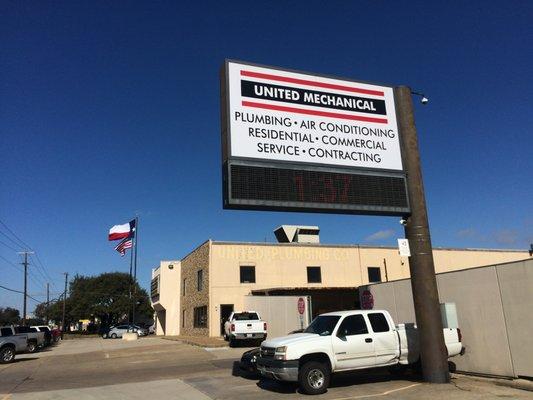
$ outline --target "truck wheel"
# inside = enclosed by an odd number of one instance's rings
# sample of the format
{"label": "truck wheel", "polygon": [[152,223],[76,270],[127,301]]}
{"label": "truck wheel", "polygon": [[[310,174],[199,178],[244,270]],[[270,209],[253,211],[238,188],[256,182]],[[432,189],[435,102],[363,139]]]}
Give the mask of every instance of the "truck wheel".
{"label": "truck wheel", "polygon": [[314,395],[321,394],[326,392],[330,382],[330,371],[327,365],[319,362],[311,361],[306,363],[300,368],[298,380],[301,390],[306,394]]}
{"label": "truck wheel", "polygon": [[7,346],[1,349],[0,350],[0,364],[4,364],[9,363],[14,361],[15,357],[15,350],[13,347]]}
{"label": "truck wheel", "polygon": [[37,344],[35,342],[31,341],[32,342],[28,342],[28,344],[27,349],[29,353],[33,353],[36,352],[37,348]]}
{"label": "truck wheel", "polygon": [[111,338],[114,339],[118,338],[117,337],[117,335],[118,334],[115,333],[111,334]]}

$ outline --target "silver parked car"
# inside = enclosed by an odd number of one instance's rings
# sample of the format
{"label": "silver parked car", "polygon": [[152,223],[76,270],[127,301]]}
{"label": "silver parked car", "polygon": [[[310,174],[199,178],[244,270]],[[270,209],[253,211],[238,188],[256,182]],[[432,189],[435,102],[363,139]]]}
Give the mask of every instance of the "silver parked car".
{"label": "silver parked car", "polygon": [[140,336],[145,336],[148,334],[148,330],[135,325],[121,324],[123,325],[111,326],[108,332],[103,334],[103,338],[110,338],[114,339],[122,337],[124,333],[132,332],[136,332]]}

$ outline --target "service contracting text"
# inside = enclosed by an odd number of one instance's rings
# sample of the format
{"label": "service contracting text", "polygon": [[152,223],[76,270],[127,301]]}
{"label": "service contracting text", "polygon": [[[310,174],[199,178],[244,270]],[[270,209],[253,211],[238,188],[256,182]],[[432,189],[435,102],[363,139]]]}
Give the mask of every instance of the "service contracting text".
{"label": "service contracting text", "polygon": [[229,61],[227,66],[228,124],[230,138],[229,157],[263,160],[397,171],[403,170],[393,92],[391,87],[337,79],[245,64]]}

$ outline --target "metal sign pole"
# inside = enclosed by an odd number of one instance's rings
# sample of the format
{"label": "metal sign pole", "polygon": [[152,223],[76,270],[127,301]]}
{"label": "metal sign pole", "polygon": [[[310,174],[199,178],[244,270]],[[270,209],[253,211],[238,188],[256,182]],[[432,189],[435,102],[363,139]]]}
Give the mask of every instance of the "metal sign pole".
{"label": "metal sign pole", "polygon": [[450,381],[447,359],[447,353],[444,340],[443,327],[440,313],[438,292],[432,251],[425,197],[420,162],[417,134],[415,125],[411,91],[409,87],[401,86],[394,89],[397,112],[404,157],[404,166],[407,176],[408,192],[411,208],[411,214],[405,226],[405,234],[410,243],[411,255],[409,262],[415,313],[419,336],[420,354],[424,380],[431,383],[446,383]]}

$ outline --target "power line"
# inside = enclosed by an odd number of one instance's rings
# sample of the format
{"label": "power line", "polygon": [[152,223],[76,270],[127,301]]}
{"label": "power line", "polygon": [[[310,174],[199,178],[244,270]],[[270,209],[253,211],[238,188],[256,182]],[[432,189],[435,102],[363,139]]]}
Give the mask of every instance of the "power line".
{"label": "power line", "polygon": [[22,246],[14,240],[4,232],[0,231],[0,235],[1,234],[4,236],[14,244],[22,249],[25,247]]}
{"label": "power line", "polygon": [[[0,288],[13,292],[21,294],[25,294],[23,293],[25,292],[17,290],[6,287],[2,285],[0,285]],[[43,302],[37,299],[36,299],[30,295],[27,295],[27,297],[39,303],[41,303]]]}
{"label": "power line", "polygon": [[10,265],[17,269],[21,272],[22,272],[22,269],[18,266],[4,257],[0,255],[1,260],[2,259]]}
{"label": "power line", "polygon": [[39,268],[36,262],[35,263],[35,259],[30,255],[30,259],[34,262],[33,263],[36,267],[36,269],[43,278],[45,283],[48,279],[49,280],[43,273]]}
{"label": "power line", "polygon": [[8,248],[16,252],[20,250],[16,249],[2,241],[0,241],[0,244],[2,244]]}
{"label": "power line", "polygon": [[2,285],[0,285],[0,288],[13,292],[20,293],[20,294],[24,294],[24,292],[22,291],[17,290],[6,287]]}
{"label": "power line", "polygon": [[[0,219],[0,224],[16,239],[20,242],[18,243],[10,237],[4,232],[0,231],[0,234],[4,235],[8,239],[17,246],[23,249],[25,248],[29,250],[33,250],[31,246],[30,246],[24,241],[11,229]],[[42,262],[37,254],[35,254],[36,259],[37,263],[33,262],[37,267],[37,269],[41,268],[43,273],[39,270],[44,279],[43,284],[45,280],[51,282],[54,287],[56,286],[52,279],[48,273]],[[14,251],[19,251],[3,242],[0,242]]]}
{"label": "power line", "polygon": [[51,278],[46,269],[44,266],[44,265],[40,259],[39,255],[36,253],[35,252],[35,256],[39,264],[48,278],[48,279],[54,287],[55,285],[52,278]]}
{"label": "power line", "polygon": [[18,241],[24,245],[19,247],[25,247],[31,250],[31,246],[30,246],[19,238],[2,220],[0,220],[0,224],[4,226]]}

